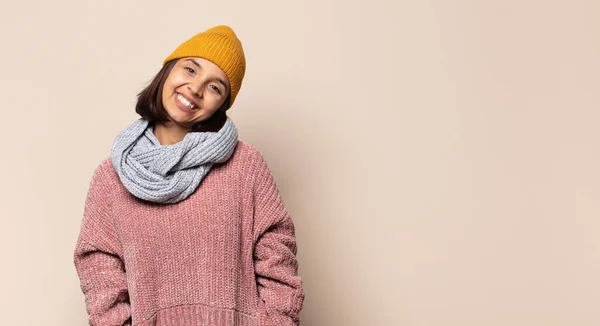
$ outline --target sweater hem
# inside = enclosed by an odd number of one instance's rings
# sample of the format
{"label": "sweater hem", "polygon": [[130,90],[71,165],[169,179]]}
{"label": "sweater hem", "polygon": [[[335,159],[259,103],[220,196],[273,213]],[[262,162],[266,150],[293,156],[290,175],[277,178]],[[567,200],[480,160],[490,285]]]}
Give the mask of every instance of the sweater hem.
{"label": "sweater hem", "polygon": [[193,304],[189,305],[180,305],[161,309],[152,316],[140,322],[134,322],[133,326],[227,326],[259,326],[259,316],[253,316],[233,309],[213,307],[199,304]]}

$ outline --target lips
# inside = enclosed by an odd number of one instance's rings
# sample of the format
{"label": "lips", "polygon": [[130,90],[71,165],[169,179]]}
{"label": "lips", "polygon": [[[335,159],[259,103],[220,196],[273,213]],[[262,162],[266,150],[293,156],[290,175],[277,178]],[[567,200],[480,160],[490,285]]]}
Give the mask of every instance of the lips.
{"label": "lips", "polygon": [[179,102],[184,105],[188,108],[191,109],[195,109],[198,107],[197,103],[192,100],[184,95],[179,93],[177,93],[176,97]]}
{"label": "lips", "polygon": [[181,95],[176,93],[175,99],[175,105],[182,111],[186,113],[193,114],[195,114],[199,109],[197,105],[193,102],[190,101],[186,98]]}

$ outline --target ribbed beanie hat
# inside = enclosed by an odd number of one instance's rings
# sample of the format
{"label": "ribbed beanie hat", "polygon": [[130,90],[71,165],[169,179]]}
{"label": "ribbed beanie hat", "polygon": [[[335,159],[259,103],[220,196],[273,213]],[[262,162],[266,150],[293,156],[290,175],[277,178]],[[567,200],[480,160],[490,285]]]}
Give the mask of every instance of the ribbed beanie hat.
{"label": "ribbed beanie hat", "polygon": [[210,61],[217,65],[225,73],[229,80],[231,89],[229,107],[231,107],[240,89],[245,72],[246,64],[245,57],[242,45],[235,33],[229,26],[222,25],[211,28],[195,35],[177,47],[163,62],[163,66],[169,61],[185,57],[200,57]]}

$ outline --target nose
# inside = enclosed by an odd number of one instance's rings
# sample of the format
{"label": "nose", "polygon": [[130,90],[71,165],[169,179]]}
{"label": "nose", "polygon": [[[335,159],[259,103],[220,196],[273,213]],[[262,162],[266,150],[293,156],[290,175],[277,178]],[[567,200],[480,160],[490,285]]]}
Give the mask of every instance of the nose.
{"label": "nose", "polygon": [[198,96],[201,97],[202,91],[201,93],[202,83],[200,82],[189,82],[187,86],[188,88],[193,94]]}

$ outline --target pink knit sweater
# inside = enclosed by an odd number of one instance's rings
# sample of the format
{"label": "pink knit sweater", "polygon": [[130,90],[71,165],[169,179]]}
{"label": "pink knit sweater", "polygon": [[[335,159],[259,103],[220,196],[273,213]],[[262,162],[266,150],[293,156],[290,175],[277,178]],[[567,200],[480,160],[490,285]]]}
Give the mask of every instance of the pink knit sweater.
{"label": "pink knit sweater", "polygon": [[109,326],[115,325],[224,326],[276,326],[298,325],[304,296],[301,278],[297,275],[296,245],[294,224],[284,206],[269,168],[257,148],[239,141],[236,150],[228,162],[214,166],[192,195],[178,204],[164,205],[147,202],[136,198],[124,188],[109,158],[105,159],[94,172],[87,195],[81,228],[74,255],[74,260],[85,298],[90,325]]}

